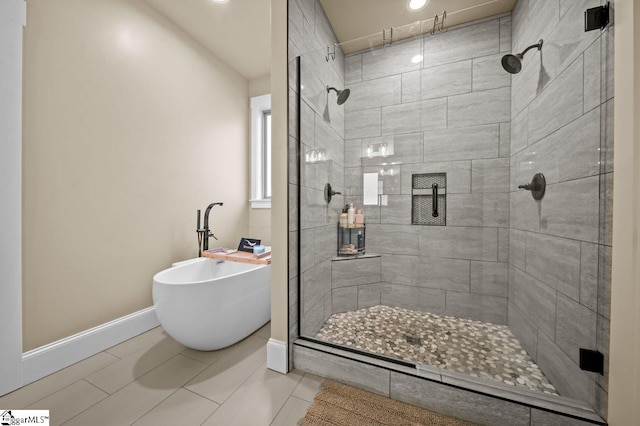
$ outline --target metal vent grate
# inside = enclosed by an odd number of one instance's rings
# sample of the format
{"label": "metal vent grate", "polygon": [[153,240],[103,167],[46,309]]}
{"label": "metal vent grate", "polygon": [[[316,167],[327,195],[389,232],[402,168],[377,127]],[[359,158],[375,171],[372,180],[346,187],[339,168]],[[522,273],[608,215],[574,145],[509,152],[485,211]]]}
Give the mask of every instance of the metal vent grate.
{"label": "metal vent grate", "polygon": [[412,175],[412,189],[431,189],[433,184],[437,184],[440,189],[444,190],[446,187],[446,173],[432,173],[430,174],[424,174]]}
{"label": "metal vent grate", "polygon": [[432,213],[432,195],[414,195],[412,201],[412,224],[423,225],[431,225],[442,226],[446,225],[445,216],[444,212],[446,211],[446,200],[445,195],[439,195],[437,199],[439,213],[437,217],[434,217]]}
{"label": "metal vent grate", "polygon": [[[431,173],[429,174],[420,174],[412,175],[412,224],[421,225],[442,226],[446,225],[446,173]],[[437,192],[436,205],[437,215],[434,217],[433,190],[433,184],[437,184]]]}

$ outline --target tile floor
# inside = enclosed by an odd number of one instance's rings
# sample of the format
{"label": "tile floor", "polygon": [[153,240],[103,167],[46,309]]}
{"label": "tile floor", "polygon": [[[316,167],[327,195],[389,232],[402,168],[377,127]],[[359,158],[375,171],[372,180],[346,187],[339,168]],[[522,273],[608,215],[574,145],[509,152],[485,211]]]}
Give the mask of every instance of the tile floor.
{"label": "tile floor", "polygon": [[449,316],[380,305],[372,307],[332,315],[317,334],[316,338],[386,356],[437,367],[470,375],[474,377],[497,381],[531,390],[557,395],[557,392],[511,332],[507,326]]}
{"label": "tile floor", "polygon": [[118,425],[223,425],[250,425],[293,426],[305,413],[319,389],[321,378],[295,370],[285,375],[266,369],[266,344],[270,335],[270,323],[247,338],[228,348],[211,352],[200,352],[188,349],[174,341],[159,327],[140,335],[0,398],[0,409],[50,409],[51,425]]}

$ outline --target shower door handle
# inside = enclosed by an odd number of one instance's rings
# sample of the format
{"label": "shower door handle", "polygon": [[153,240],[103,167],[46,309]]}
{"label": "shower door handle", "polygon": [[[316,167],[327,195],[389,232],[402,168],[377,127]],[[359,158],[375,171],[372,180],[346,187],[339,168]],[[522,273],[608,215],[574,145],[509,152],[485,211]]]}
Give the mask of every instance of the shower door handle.
{"label": "shower door handle", "polygon": [[438,209],[438,199],[437,201],[438,195],[438,187],[437,183],[433,183],[432,186],[432,215],[433,217],[437,217],[439,216]]}

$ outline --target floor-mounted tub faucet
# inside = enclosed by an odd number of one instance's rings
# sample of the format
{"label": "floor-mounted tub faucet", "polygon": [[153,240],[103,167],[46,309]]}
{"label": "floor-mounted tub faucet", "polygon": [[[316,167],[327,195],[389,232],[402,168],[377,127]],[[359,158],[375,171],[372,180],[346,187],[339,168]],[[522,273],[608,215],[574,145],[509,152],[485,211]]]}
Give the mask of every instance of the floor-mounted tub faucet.
{"label": "floor-mounted tub faucet", "polygon": [[208,205],[205,211],[204,218],[204,225],[202,229],[200,229],[200,212],[198,209],[198,223],[197,230],[200,249],[199,252],[199,256],[201,256],[203,251],[208,250],[209,242],[209,237],[212,237],[217,240],[217,239],[209,227],[209,215],[212,208],[217,205],[223,206],[223,202],[216,202]]}

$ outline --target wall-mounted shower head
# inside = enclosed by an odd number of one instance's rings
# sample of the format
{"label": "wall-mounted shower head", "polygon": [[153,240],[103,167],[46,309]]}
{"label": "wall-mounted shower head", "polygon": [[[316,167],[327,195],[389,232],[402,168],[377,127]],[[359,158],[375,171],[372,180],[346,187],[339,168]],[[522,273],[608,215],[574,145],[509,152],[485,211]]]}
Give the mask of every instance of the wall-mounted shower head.
{"label": "wall-mounted shower head", "polygon": [[349,97],[350,93],[350,89],[337,90],[337,89],[333,87],[327,86],[327,93],[328,93],[332,90],[336,92],[337,96],[337,104],[340,105],[344,104]]}
{"label": "wall-mounted shower head", "polygon": [[532,45],[528,47],[521,53],[515,55],[511,54],[504,55],[501,62],[504,69],[508,72],[512,74],[516,74],[520,72],[522,67],[522,60],[526,52],[533,48],[538,48],[536,49],[541,50],[543,44],[543,40],[541,38],[539,42],[540,43]]}

